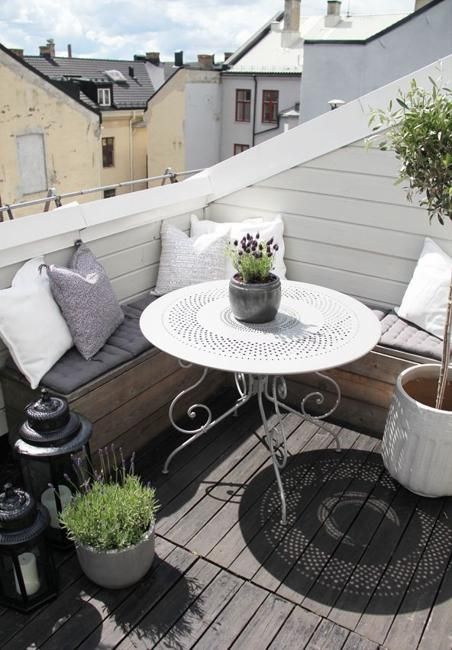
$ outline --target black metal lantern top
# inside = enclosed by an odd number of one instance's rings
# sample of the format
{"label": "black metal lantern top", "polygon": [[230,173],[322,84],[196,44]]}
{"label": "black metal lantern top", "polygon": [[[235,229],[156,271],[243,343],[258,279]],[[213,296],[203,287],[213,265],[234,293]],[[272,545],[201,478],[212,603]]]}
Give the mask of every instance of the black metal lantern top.
{"label": "black metal lantern top", "polygon": [[71,411],[65,398],[49,394],[46,390],[42,389],[40,398],[35,402],[28,404],[26,408],[27,419],[21,427],[19,433],[20,438],[15,442],[15,450],[22,454],[37,456],[58,456],[74,452],[82,448],[90,438],[92,431],[92,425],[87,419]]}
{"label": "black metal lantern top", "polygon": [[15,488],[8,482],[4,487],[4,492],[0,494],[0,545],[14,545],[24,543],[34,538],[45,530],[49,523],[49,515],[46,509],[41,506],[37,506],[33,497],[28,493],[21,489]]}

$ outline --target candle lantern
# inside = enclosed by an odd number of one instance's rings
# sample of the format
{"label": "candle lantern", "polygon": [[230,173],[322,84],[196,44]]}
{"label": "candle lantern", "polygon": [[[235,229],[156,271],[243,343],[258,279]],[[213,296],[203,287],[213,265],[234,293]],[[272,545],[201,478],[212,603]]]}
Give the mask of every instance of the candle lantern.
{"label": "candle lantern", "polygon": [[50,526],[47,534],[50,541],[57,546],[64,548],[71,545],[59,523],[58,517],[64,507],[71,499],[74,491],[83,480],[87,480],[91,464],[89,441],[92,431],[92,425],[86,418],[69,410],[68,403],[63,397],[51,395],[43,388],[40,399],[26,407],[27,419],[20,428],[18,440],[14,443],[14,449],[18,453],[26,489],[33,495],[36,500],[47,508],[50,518]]}
{"label": "candle lantern", "polygon": [[49,525],[50,518],[46,509],[40,505],[24,490],[13,488],[11,484],[6,484],[0,496],[0,604],[27,612],[55,596],[57,592],[57,582],[55,566],[45,538],[45,532]]}

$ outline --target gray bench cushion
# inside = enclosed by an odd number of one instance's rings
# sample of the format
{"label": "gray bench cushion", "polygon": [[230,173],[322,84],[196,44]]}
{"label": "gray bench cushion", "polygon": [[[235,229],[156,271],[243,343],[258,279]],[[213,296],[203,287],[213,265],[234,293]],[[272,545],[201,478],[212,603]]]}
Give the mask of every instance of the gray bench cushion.
{"label": "gray bench cushion", "polygon": [[[85,360],[73,346],[51,369],[41,380],[40,385],[63,394],[68,394],[116,367],[134,358],[152,346],[142,334],[139,327],[139,319],[144,308],[156,298],[151,295],[122,307],[125,315],[124,320],[110,337],[100,351],[89,360]],[[8,367],[15,367],[13,362],[11,358],[7,362]]]}
{"label": "gray bench cushion", "polygon": [[441,359],[443,341],[412,324],[400,318],[394,312],[390,312],[381,320],[382,334],[379,344],[405,352],[434,359]]}

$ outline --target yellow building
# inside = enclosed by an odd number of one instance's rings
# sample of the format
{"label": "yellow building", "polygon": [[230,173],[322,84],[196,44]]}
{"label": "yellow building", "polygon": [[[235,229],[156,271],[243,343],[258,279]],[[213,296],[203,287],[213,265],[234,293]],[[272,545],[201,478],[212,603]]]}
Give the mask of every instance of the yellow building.
{"label": "yellow building", "polygon": [[[56,86],[8,49],[0,45],[0,199],[3,206],[46,196],[48,187],[56,187],[59,193],[99,185],[101,181],[101,128],[99,112]],[[42,206],[14,209],[13,216],[17,217],[42,210]],[[9,218],[4,211],[0,217]]]}
{"label": "yellow building", "polygon": [[[143,56],[135,56],[134,60],[120,60],[81,58],[73,57],[70,47],[66,57],[55,56],[55,45],[50,39],[45,46],[40,46],[40,55],[34,56],[25,55],[24,59],[43,74],[55,81],[70,88],[87,104],[101,111],[102,116],[101,151],[102,168],[100,185],[105,186],[148,177],[146,124],[143,120],[144,109],[149,98],[163,81],[167,67],[160,63],[159,54],[150,52]],[[147,184],[137,184],[115,189],[107,189],[102,193],[105,197],[145,188]],[[83,188],[73,187],[73,191]]]}
{"label": "yellow building", "polygon": [[221,103],[220,66],[215,66],[212,55],[198,55],[198,64],[180,65],[176,72],[149,99],[144,117],[147,127],[148,168],[150,176],[162,174],[165,168],[170,167],[175,171],[181,171],[205,168],[218,162],[220,153]]}

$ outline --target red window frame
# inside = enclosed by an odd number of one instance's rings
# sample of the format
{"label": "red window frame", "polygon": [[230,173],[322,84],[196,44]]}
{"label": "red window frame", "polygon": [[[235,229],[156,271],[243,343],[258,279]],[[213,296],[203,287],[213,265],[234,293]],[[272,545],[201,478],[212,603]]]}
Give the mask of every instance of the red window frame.
{"label": "red window frame", "polygon": [[234,144],[234,155],[240,154],[240,153],[249,149],[250,148],[249,145],[245,144]]}
{"label": "red window frame", "polygon": [[235,120],[239,122],[250,122],[251,116],[251,89],[236,89],[235,116]]}
{"label": "red window frame", "polygon": [[279,91],[275,90],[263,90],[262,101],[262,123],[276,123],[278,119]]}

